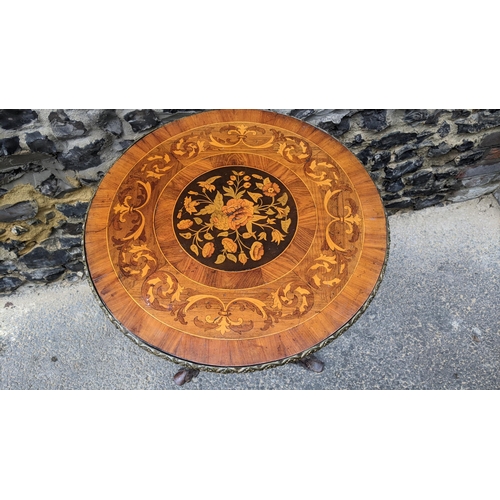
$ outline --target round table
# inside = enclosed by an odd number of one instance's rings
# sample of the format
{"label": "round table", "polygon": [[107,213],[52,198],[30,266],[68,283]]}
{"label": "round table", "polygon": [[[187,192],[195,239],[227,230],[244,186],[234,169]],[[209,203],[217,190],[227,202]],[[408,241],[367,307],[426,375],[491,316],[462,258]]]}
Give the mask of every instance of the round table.
{"label": "round table", "polygon": [[387,255],[388,235],[384,209],[377,189],[363,166],[349,150],[323,131],[291,117],[259,110],[218,110],[191,115],[158,128],[131,146],[104,176],[89,208],[84,233],[86,262],[93,288],[113,321],[122,331],[142,346],[166,358],[192,368],[225,372],[261,369],[299,359],[324,346],[351,325],[368,304],[381,279]]}

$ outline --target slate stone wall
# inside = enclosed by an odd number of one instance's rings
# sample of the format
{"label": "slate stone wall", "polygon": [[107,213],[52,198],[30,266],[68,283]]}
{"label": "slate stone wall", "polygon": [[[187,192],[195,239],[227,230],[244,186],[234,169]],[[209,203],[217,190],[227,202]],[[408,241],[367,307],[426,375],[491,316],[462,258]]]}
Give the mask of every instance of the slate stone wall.
{"label": "slate stone wall", "polygon": [[[0,293],[7,294],[25,283],[49,283],[60,279],[79,280],[84,276],[81,242],[83,223],[88,206],[100,180],[115,161],[130,145],[160,125],[203,110],[0,110]],[[388,214],[401,210],[416,210],[442,203],[463,201],[496,191],[500,185],[500,110],[371,110],[291,109],[274,111],[293,116],[321,128],[347,146],[361,161],[379,188]]]}

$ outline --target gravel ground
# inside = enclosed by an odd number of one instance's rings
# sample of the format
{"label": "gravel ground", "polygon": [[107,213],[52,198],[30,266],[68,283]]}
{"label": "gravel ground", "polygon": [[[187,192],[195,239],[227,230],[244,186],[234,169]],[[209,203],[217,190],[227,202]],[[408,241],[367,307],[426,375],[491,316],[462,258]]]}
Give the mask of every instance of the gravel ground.
{"label": "gravel ground", "polygon": [[214,390],[229,389],[323,390],[344,389],[419,389],[424,390],[461,389],[500,390],[500,206],[492,195],[479,199],[390,216],[391,246],[385,277],[375,298],[360,319],[338,339],[316,354],[325,364],[325,370],[319,374],[308,371],[296,364],[248,374],[220,374],[202,372],[191,382],[181,387],[174,385],[173,376],[181,367],[151,354],[137,346],[113,326],[99,306],[87,282],[25,288],[9,296],[0,296],[0,389],[16,390],[39,389],[130,389]]}

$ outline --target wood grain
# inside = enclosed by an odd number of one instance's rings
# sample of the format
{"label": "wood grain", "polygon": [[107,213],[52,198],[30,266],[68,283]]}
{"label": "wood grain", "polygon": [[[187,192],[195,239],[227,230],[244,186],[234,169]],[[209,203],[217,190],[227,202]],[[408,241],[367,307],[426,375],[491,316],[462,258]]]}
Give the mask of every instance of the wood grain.
{"label": "wood grain", "polygon": [[257,366],[288,359],[317,346],[345,326],[365,304],[380,280],[387,253],[387,230],[385,213],[376,187],[356,157],[326,133],[296,119],[269,112],[254,110],[222,110],[202,113],[173,122],[150,133],[127,150],[104,177],[90,206],[85,229],[85,253],[90,276],[99,298],[118,323],[149,346],[172,357],[209,368]]}

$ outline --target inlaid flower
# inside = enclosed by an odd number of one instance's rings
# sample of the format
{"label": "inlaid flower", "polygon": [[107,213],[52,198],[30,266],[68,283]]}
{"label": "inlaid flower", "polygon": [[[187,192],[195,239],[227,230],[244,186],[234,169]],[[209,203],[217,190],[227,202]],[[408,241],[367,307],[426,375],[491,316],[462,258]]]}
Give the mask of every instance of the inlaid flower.
{"label": "inlaid flower", "polygon": [[285,239],[284,236],[279,230],[273,229],[271,234],[272,238],[272,242],[278,243],[279,244]]}
{"label": "inlaid flower", "polygon": [[275,183],[266,183],[262,188],[263,193],[268,196],[273,197],[280,193],[280,189],[278,185]]}
{"label": "inlaid flower", "polygon": [[264,249],[263,244],[259,241],[255,241],[252,245],[250,249],[250,256],[253,261],[257,261],[261,259],[263,257],[264,253]]}
{"label": "inlaid flower", "polygon": [[181,220],[177,225],[177,228],[180,230],[184,230],[189,228],[193,225],[193,221],[189,219],[183,219],[185,220]]}
{"label": "inlaid flower", "polygon": [[248,259],[248,258],[245,253],[244,254],[243,252],[239,254],[238,257],[239,262],[244,265],[247,263]]}
{"label": "inlaid flower", "polygon": [[236,230],[240,227],[245,225],[252,220],[254,208],[254,203],[248,200],[244,199],[230,199],[226,205],[222,207],[222,211],[227,215],[228,219],[229,226],[232,230]]}
{"label": "inlaid flower", "polygon": [[197,212],[196,205],[197,207],[200,203],[200,202],[192,200],[191,196],[187,196],[184,200],[184,207],[189,214],[193,214],[193,213]]}
{"label": "inlaid flower", "polygon": [[225,250],[231,253],[235,253],[238,249],[236,242],[229,238],[223,238],[222,240],[222,244]]}
{"label": "inlaid flower", "polygon": [[216,210],[211,216],[210,221],[210,223],[214,225],[214,227],[222,231],[227,231],[229,228],[229,220],[227,215],[221,211],[220,210]]}
{"label": "inlaid flower", "polygon": [[212,256],[215,250],[215,246],[213,242],[206,242],[202,249],[202,256],[206,258],[208,258]]}

